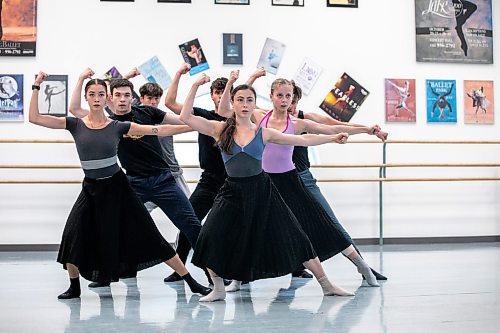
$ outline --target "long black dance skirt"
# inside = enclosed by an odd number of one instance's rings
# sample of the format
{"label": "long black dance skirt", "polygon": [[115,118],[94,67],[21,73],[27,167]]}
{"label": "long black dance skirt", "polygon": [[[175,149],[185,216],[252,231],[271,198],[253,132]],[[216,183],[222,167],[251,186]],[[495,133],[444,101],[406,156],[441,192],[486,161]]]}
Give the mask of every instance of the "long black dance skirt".
{"label": "long black dance skirt", "polygon": [[206,267],[211,269],[220,276],[229,279],[252,281],[254,280],[282,276],[294,271],[301,267],[303,262],[315,258],[316,254],[307,236],[292,213],[279,194],[267,174],[262,173],[255,176],[239,178],[227,178],[216,198],[213,206],[201,230],[194,252],[192,262],[199,267]]}
{"label": "long black dance skirt", "polygon": [[298,220],[301,226],[308,236],[320,260],[323,261],[337,254],[351,245],[348,239],[337,228],[325,210],[305,186],[299,176],[295,169],[284,173],[267,173],[283,198],[285,202],[290,208]]}
{"label": "long black dance skirt", "polygon": [[138,271],[155,265],[165,261],[175,256],[175,251],[162,236],[148,212],[131,187],[124,173],[120,171],[111,177],[97,180],[85,178],[82,185],[82,190],[70,213],[65,226],[59,251],[57,261],[63,264],[65,269],[68,263],[73,264],[78,267],[81,275],[86,279],[92,281],[117,281],[121,276],[134,274]]}

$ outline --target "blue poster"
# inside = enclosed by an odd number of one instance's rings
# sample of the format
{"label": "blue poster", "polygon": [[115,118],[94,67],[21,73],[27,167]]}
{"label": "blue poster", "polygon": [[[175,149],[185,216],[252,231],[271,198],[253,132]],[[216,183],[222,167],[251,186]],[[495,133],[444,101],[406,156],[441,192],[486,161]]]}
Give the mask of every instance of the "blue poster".
{"label": "blue poster", "polygon": [[426,80],[427,111],[427,122],[440,122],[455,123],[457,122],[456,97],[456,80]]}
{"label": "blue poster", "polygon": [[190,64],[191,68],[189,72],[191,76],[209,69],[209,65],[206,58],[198,39],[195,39],[188,42],[184,43],[179,46],[180,51],[185,62]]}
{"label": "blue poster", "polygon": [[153,56],[153,57],[141,65],[139,66],[139,70],[144,77],[150,82],[156,83],[160,85],[163,89],[167,89],[171,84],[172,80],[165,68],[160,61],[157,56]]}
{"label": "blue poster", "polygon": [[23,99],[23,74],[0,74],[0,121],[24,121],[23,112],[24,108]]}

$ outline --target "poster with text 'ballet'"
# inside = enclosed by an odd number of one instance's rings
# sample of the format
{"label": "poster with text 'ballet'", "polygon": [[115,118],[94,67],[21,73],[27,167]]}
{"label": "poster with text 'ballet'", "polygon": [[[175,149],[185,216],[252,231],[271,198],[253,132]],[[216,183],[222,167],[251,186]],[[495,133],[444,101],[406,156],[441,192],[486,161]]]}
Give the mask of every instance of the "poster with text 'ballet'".
{"label": "poster with text 'ballet'", "polygon": [[188,42],[184,43],[179,46],[180,51],[185,62],[191,65],[190,72],[189,70],[190,75],[194,75],[210,68],[206,58],[198,39],[195,39]]}
{"label": "poster with text 'ballet'", "polygon": [[277,74],[278,69],[283,57],[285,49],[285,44],[275,40],[268,38],[267,37],[261,53],[257,66],[257,68],[262,67],[268,72],[272,74]]}
{"label": "poster with text 'ballet'", "polygon": [[455,123],[457,122],[456,97],[456,80],[426,80],[427,115],[427,122],[434,122]]}
{"label": "poster with text 'ballet'", "polygon": [[171,84],[172,80],[165,68],[160,61],[157,56],[153,56],[153,57],[138,67],[141,74],[150,82],[156,83],[160,85],[163,89],[167,89]]}
{"label": "poster with text 'ballet'", "polygon": [[24,110],[23,97],[23,74],[0,74],[0,122],[24,121],[23,110]]}
{"label": "poster with text 'ballet'", "polygon": [[464,80],[464,123],[469,124],[494,124],[494,85],[493,81],[483,80]]}
{"label": "poster with text 'ballet'", "polygon": [[68,75],[49,75],[40,85],[39,100],[38,98],[39,113],[42,114],[56,116],[67,116],[68,94]]}
{"label": "poster with text 'ballet'", "polygon": [[415,0],[416,42],[416,59],[420,62],[437,62],[458,63],[493,64],[493,38],[492,15],[492,0]]}
{"label": "poster with text 'ballet'", "polygon": [[9,0],[0,0],[0,56],[36,56],[37,25],[37,0],[25,0],[21,1]]}
{"label": "poster with text 'ballet'", "polygon": [[322,67],[310,59],[305,57],[297,70],[293,78],[296,84],[301,88],[304,95],[308,95],[313,87],[322,71]]}
{"label": "poster with text 'ballet'", "polygon": [[385,88],[386,122],[403,122],[416,123],[416,109],[415,86],[415,79],[385,79]]}
{"label": "poster with text 'ballet'", "polygon": [[327,95],[319,107],[334,119],[347,123],[358,110],[366,98],[370,93],[352,78],[348,74],[344,73],[336,83],[334,87]]}

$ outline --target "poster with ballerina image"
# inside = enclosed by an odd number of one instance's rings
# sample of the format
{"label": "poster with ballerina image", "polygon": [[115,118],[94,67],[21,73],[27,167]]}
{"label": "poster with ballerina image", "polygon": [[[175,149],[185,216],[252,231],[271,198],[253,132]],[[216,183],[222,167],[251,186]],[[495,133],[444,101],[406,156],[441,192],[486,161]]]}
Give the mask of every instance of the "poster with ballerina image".
{"label": "poster with ballerina image", "polygon": [[49,75],[40,86],[40,90],[38,102],[39,110],[40,114],[43,114],[55,116],[67,116],[68,94],[68,75]]}
{"label": "poster with ballerina image", "polygon": [[416,109],[415,86],[415,79],[385,79],[385,88],[386,122],[397,122],[416,123]]}
{"label": "poster with ballerina image", "polygon": [[163,89],[167,89],[171,84],[172,80],[165,68],[160,61],[157,56],[153,56],[153,57],[138,67],[141,74],[150,82],[156,83],[160,85]]}
{"label": "poster with ballerina image", "polygon": [[464,123],[469,124],[494,124],[494,82],[486,80],[464,80]]}
{"label": "poster with ballerina image", "polygon": [[23,74],[0,74],[0,122],[24,121],[23,110],[24,112],[23,95]]}
{"label": "poster with ballerina image", "polygon": [[416,42],[416,58],[418,62],[437,62],[458,63],[493,64],[493,48],[492,5],[491,0],[477,0],[473,1],[463,0],[415,0]]}
{"label": "poster with ballerina image", "polygon": [[37,22],[37,0],[25,0],[21,1],[15,0],[0,0],[0,56],[36,56]]}
{"label": "poster with ballerina image", "polygon": [[369,94],[367,90],[347,74],[345,72],[336,83],[334,87],[327,95],[319,107],[334,119],[344,122],[348,122],[356,112],[357,112],[364,101]]}
{"label": "poster with ballerina image", "polygon": [[322,67],[310,59],[305,57],[296,72],[293,78],[294,82],[301,88],[304,95],[308,95],[312,89],[322,71]]}
{"label": "poster with ballerina image", "polygon": [[189,72],[191,76],[201,72],[209,69],[209,65],[206,58],[198,39],[195,39],[188,42],[186,42],[180,45],[179,46],[180,51],[185,62],[190,64],[191,68]]}
{"label": "poster with ballerina image", "polygon": [[457,123],[456,96],[456,80],[426,80],[427,115],[427,122],[452,123]]}
{"label": "poster with ballerina image", "polygon": [[272,74],[277,74],[278,69],[283,57],[286,46],[282,43],[278,41],[274,40],[270,38],[266,38],[257,66],[258,68],[262,67],[268,72]]}

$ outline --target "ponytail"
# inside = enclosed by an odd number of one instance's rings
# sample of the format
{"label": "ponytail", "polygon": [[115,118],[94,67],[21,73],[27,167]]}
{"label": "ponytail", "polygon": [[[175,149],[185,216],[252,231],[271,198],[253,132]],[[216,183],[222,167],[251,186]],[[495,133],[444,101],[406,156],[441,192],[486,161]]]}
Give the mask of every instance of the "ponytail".
{"label": "ponytail", "polygon": [[232,154],[231,149],[234,143],[234,134],[236,131],[236,118],[234,114],[233,115],[233,116],[229,118],[225,121],[225,125],[219,136],[218,142],[217,143],[222,152],[226,153],[227,154]]}

